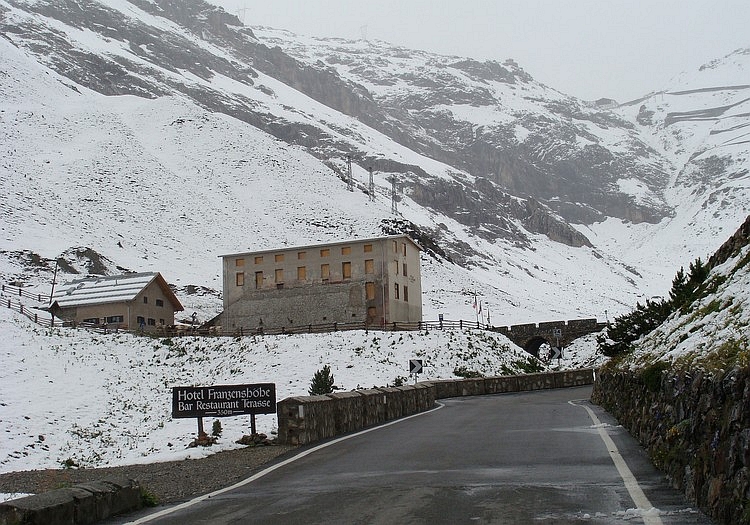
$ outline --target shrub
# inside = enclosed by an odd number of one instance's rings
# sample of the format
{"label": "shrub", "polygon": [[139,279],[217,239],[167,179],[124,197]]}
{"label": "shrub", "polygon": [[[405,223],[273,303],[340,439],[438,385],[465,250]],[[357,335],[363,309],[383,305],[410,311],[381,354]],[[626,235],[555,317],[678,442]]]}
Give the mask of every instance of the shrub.
{"label": "shrub", "polygon": [[310,387],[308,391],[309,395],[325,395],[333,392],[334,378],[331,373],[329,365],[325,365],[322,369],[316,371],[311,381]]}
{"label": "shrub", "polygon": [[215,437],[219,437],[221,435],[222,431],[222,427],[221,423],[218,419],[213,421],[211,435]]}

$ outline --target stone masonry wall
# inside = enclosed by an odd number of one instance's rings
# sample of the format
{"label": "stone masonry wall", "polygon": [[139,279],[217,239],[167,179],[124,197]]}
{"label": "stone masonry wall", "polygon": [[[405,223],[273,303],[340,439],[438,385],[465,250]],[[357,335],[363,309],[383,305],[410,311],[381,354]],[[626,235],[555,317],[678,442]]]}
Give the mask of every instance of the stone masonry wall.
{"label": "stone masonry wall", "polygon": [[277,403],[278,427],[278,439],[281,443],[293,445],[304,445],[362,429],[378,424],[428,410],[434,407],[436,399],[444,398],[557,388],[586,385],[593,383],[593,369],[582,369],[569,371],[469,379],[444,380],[420,383],[408,386],[379,388],[336,393],[320,396],[290,397]]}
{"label": "stone masonry wall", "polygon": [[594,385],[592,400],[610,412],[647,450],[656,466],[663,470],[676,488],[683,491],[690,500],[720,522],[728,524],[750,524],[750,368],[733,369],[717,378],[700,372],[682,372],[668,371],[658,364],[636,372],[602,370]]}

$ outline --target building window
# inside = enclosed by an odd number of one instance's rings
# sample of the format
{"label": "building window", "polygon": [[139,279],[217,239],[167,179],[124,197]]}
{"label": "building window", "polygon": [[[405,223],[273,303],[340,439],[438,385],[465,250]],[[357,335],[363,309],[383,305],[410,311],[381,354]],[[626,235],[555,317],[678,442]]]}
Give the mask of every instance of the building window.
{"label": "building window", "polygon": [[405,257],[407,254],[407,247],[405,243],[402,243],[402,252]]}
{"label": "building window", "polygon": [[394,283],[394,298],[398,300],[399,299],[400,299],[399,289],[399,285],[398,283]]}
{"label": "building window", "polygon": [[373,282],[366,282],[366,300],[374,300],[375,298],[375,283]]}
{"label": "building window", "polygon": [[409,301],[408,292],[408,288],[405,284],[403,287],[403,299],[406,303],[407,302]]}
{"label": "building window", "polygon": [[156,299],[155,303],[157,307],[163,307],[164,305],[164,301],[161,299]]}
{"label": "building window", "polygon": [[371,320],[375,319],[377,315],[377,311],[376,307],[368,307],[367,310],[367,317]]}
{"label": "building window", "polygon": [[320,249],[320,257],[329,257],[330,255],[330,249],[326,248],[324,249]]}
{"label": "building window", "polygon": [[245,285],[244,284],[244,272],[237,272],[236,275],[236,286],[240,287]]}
{"label": "building window", "polygon": [[371,244],[365,244],[363,248],[365,253],[368,253],[373,251],[373,245]]}
{"label": "building window", "polygon": [[137,319],[137,324],[140,326],[145,325],[145,318],[141,316],[138,316]]}
{"label": "building window", "polygon": [[370,259],[366,259],[368,260],[365,260],[365,273],[368,274],[374,274],[374,260]]}
{"label": "building window", "polygon": [[94,324],[98,325],[99,323],[99,319],[98,317],[96,318],[91,318],[83,319],[82,323],[89,324]]}
{"label": "building window", "polygon": [[156,323],[155,319],[151,318],[148,318],[147,324],[150,326],[155,326],[156,324]]}
{"label": "building window", "polygon": [[407,276],[407,264],[405,263],[403,263],[402,268],[402,274],[403,276]]}
{"label": "building window", "polygon": [[262,264],[263,262],[263,256],[255,256],[254,258],[254,262],[257,266],[257,264]]}
{"label": "building window", "polygon": [[394,275],[398,275],[399,273],[399,262],[398,260],[394,260],[393,262],[394,268]]}
{"label": "building window", "polygon": [[351,247],[342,247],[341,250],[341,255],[350,255],[351,253]]}
{"label": "building window", "polygon": [[302,281],[306,280],[307,276],[306,275],[306,268],[307,267],[303,266],[301,267],[297,267],[297,280]]}
{"label": "building window", "polygon": [[245,260],[244,258],[239,258],[235,259],[235,265],[236,267],[240,267],[244,266]]}
{"label": "building window", "polygon": [[351,279],[352,275],[351,262],[343,262],[342,265],[342,277],[345,279]]}
{"label": "building window", "polygon": [[278,285],[278,283],[283,283],[284,281],[284,273],[283,269],[276,269],[275,272],[275,281]]}
{"label": "building window", "polygon": [[398,245],[396,240],[393,240],[392,243],[393,251],[394,253],[398,253]]}
{"label": "building window", "polygon": [[299,251],[297,255],[298,260],[304,260],[306,257],[306,252],[304,251]]}
{"label": "building window", "polygon": [[147,296],[143,296],[143,302],[144,304],[148,304],[148,298]]}
{"label": "building window", "polygon": [[329,264],[322,264],[321,267],[321,278],[324,280],[328,280],[330,276],[330,271]]}
{"label": "building window", "polygon": [[263,284],[263,272],[261,271],[257,271],[259,272],[255,272],[255,288],[258,289],[262,288]]}
{"label": "building window", "polygon": [[120,315],[115,315],[117,316],[109,316],[105,318],[105,322],[109,324],[110,323],[123,323],[124,321],[124,316]]}
{"label": "building window", "polygon": [[283,262],[284,260],[284,254],[277,254],[274,256],[275,262]]}
{"label": "building window", "polygon": [[160,317],[159,322],[160,325],[165,325],[165,319],[161,319]]}

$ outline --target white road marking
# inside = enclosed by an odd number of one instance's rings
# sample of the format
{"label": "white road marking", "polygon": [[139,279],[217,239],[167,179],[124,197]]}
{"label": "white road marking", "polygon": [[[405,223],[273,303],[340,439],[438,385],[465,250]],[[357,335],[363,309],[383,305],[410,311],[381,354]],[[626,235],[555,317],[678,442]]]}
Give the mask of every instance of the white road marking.
{"label": "white road marking", "polygon": [[612,460],[620,475],[631,498],[638,509],[643,512],[642,517],[645,525],[663,525],[662,521],[658,515],[652,515],[654,507],[646,496],[611,438],[607,432],[606,427],[601,422],[591,408],[585,405],[578,404],[574,401],[567,401],[571,405],[583,408],[587,411],[607,449]]}
{"label": "white road marking", "polygon": [[231,486],[198,497],[173,507],[170,507],[130,522],[125,523],[124,525],[140,525],[189,507],[206,500],[243,486],[257,480],[270,473],[295,461],[324,448],[331,446],[345,440],[407,420],[416,417],[441,409],[444,405],[437,401],[438,406],[432,409],[414,414],[373,427],[329,441],[295,455],[294,456],[269,467]]}

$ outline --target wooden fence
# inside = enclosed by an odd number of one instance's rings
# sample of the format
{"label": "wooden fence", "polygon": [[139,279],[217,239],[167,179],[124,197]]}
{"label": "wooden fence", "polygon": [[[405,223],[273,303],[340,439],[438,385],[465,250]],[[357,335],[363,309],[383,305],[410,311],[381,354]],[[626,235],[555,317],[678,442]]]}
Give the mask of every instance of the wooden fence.
{"label": "wooden fence", "polygon": [[455,320],[431,321],[420,321],[408,323],[396,322],[383,324],[373,324],[362,321],[357,322],[312,324],[288,327],[264,328],[240,328],[229,330],[221,330],[214,327],[193,327],[185,326],[167,327],[157,326],[156,330],[144,331],[137,329],[124,330],[114,327],[106,327],[98,324],[65,322],[59,319],[53,321],[52,316],[40,307],[27,307],[19,301],[14,301],[13,297],[26,298],[48,305],[50,296],[39,294],[32,294],[18,287],[2,284],[1,288],[3,305],[22,314],[34,322],[46,327],[59,326],[82,328],[99,333],[112,333],[125,331],[138,334],[143,333],[154,336],[165,337],[176,337],[189,335],[231,337],[327,333],[341,331],[363,330],[368,331],[400,331],[486,329],[493,328],[478,321]]}

